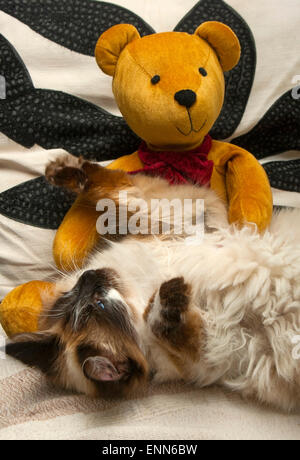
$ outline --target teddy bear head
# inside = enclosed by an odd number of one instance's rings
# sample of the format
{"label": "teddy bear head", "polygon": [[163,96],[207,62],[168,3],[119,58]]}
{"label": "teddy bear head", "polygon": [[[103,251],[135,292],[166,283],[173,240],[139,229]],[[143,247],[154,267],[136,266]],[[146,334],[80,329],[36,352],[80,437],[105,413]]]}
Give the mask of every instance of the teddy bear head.
{"label": "teddy bear head", "polygon": [[238,63],[240,56],[240,46],[238,38],[228,26],[218,22],[205,22],[199,26],[193,35],[182,32],[169,32],[150,35],[141,38],[136,28],[132,25],[122,24],[111,27],[100,36],[96,46],[95,54],[98,65],[107,74],[113,77],[113,92],[121,112],[131,129],[154,150],[190,150],[200,145],[218,117],[222,108],[225,90],[224,71],[229,71]]}

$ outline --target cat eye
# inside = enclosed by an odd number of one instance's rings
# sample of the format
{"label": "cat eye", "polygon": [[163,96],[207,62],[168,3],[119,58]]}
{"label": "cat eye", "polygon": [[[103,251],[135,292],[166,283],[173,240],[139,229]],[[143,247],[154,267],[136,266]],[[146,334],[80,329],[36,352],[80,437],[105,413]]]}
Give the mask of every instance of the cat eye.
{"label": "cat eye", "polygon": [[98,306],[104,310],[105,308],[105,306],[103,302],[102,301],[98,301],[96,302],[97,306]]}
{"label": "cat eye", "polygon": [[160,76],[158,75],[154,75],[156,76],[152,77],[151,82],[154,86],[155,85],[159,83],[160,81]]}
{"label": "cat eye", "polygon": [[199,70],[200,74],[205,77],[206,75],[207,77],[207,72],[204,68],[200,67]]}

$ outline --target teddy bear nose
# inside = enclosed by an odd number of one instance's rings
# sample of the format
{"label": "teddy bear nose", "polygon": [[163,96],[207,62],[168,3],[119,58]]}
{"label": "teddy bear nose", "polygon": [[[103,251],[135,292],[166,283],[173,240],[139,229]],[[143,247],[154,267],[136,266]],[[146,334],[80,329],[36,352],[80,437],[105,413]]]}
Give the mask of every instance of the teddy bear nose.
{"label": "teddy bear nose", "polygon": [[196,93],[193,91],[188,89],[186,90],[182,90],[177,92],[174,97],[175,99],[179,104],[188,108],[192,107],[196,101],[197,97]]}

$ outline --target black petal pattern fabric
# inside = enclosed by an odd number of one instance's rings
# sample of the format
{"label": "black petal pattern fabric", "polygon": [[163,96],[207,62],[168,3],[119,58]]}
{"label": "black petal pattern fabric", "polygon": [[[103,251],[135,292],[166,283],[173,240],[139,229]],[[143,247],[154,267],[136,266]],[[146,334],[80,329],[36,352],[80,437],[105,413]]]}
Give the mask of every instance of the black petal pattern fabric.
{"label": "black petal pattern fabric", "polygon": [[256,51],[255,42],[251,31],[247,24],[238,13],[229,6],[223,0],[201,0],[180,22],[174,30],[193,33],[200,24],[206,21],[220,21],[232,28],[240,40],[242,52],[239,64],[229,72],[225,73],[226,91],[224,105],[222,111],[211,132],[212,137],[219,140],[228,138],[232,135],[238,126],[244,113],[252,87],[255,74],[256,64]]}
{"label": "black petal pattern fabric", "polygon": [[264,167],[269,177],[270,182],[272,187],[283,190],[292,192],[296,192],[300,193],[300,160],[292,160],[290,161],[285,161],[271,162],[264,165]]}
{"label": "black petal pattern fabric", "polygon": [[0,194],[0,213],[9,218],[41,228],[48,229],[57,229],[62,221],[65,215],[75,200],[75,196],[70,192],[58,187],[55,187],[49,184],[43,176],[42,177],[26,182]]}
{"label": "black petal pattern fabric", "polygon": [[136,150],[140,142],[139,138],[131,131],[123,118],[115,116],[92,104],[74,96],[62,92],[34,88],[29,75],[21,59],[16,53],[14,49],[4,37],[0,35],[0,75],[5,76],[7,88],[7,96],[5,100],[0,100],[0,131],[16,142],[28,148],[36,144],[46,149],[62,148],[76,156],[82,155],[87,159],[99,161],[107,160],[131,153]]}
{"label": "black petal pattern fabric", "polygon": [[21,21],[40,34],[49,39],[74,51],[87,55],[93,56],[96,43],[99,37],[105,30],[114,25],[121,23],[128,23],[134,25],[139,31],[142,37],[154,33],[154,30],[138,16],[132,12],[120,6],[104,2],[89,0],[0,0],[0,9]]}
{"label": "black petal pattern fabric", "polygon": [[87,159],[101,161],[111,159],[134,152],[140,143],[140,141],[129,128],[124,119],[110,114],[90,103],[65,93],[48,90],[35,89],[28,93],[12,100],[0,101],[0,130],[9,137],[29,149],[36,143],[46,149],[62,148],[76,156],[82,155]]}
{"label": "black petal pattern fabric", "polygon": [[0,33],[0,75],[5,77],[6,93],[6,98],[11,99],[20,96],[29,92],[33,90],[33,84],[30,76],[22,60],[15,49],[11,45]]}
{"label": "black petal pattern fabric", "polygon": [[292,90],[287,92],[273,104],[258,124],[248,133],[233,140],[232,143],[248,150],[259,159],[286,151],[291,150],[300,150],[300,98],[295,96],[295,91]]}

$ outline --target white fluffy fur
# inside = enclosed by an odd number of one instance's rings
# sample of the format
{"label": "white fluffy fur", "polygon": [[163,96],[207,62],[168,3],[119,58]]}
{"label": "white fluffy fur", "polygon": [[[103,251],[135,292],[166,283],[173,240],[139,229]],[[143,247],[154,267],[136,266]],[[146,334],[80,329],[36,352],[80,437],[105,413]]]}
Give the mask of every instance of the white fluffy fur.
{"label": "white fluffy fur", "polygon": [[[127,299],[138,311],[137,330],[144,350],[156,371],[156,380],[163,381],[181,377],[152,335],[149,325],[145,323],[142,316],[151,296],[163,282],[174,277],[183,276],[193,287],[192,303],[204,320],[206,339],[205,350],[200,359],[190,370],[187,379],[201,386],[218,383],[244,394],[287,410],[300,406],[300,361],[293,359],[292,352],[295,346],[292,342],[293,337],[300,334],[300,211],[281,211],[275,215],[269,231],[260,236],[254,228],[248,227],[242,230],[222,225],[218,231],[206,234],[203,242],[196,245],[187,245],[184,240],[164,241],[154,238],[142,241],[132,238],[116,244],[102,254],[95,254],[85,269],[114,268],[129,291]],[[70,276],[67,281],[67,288],[72,288],[82,271]],[[66,289],[66,279],[62,282]],[[159,314],[153,310],[152,315]],[[220,215],[224,212],[220,207]]]}

